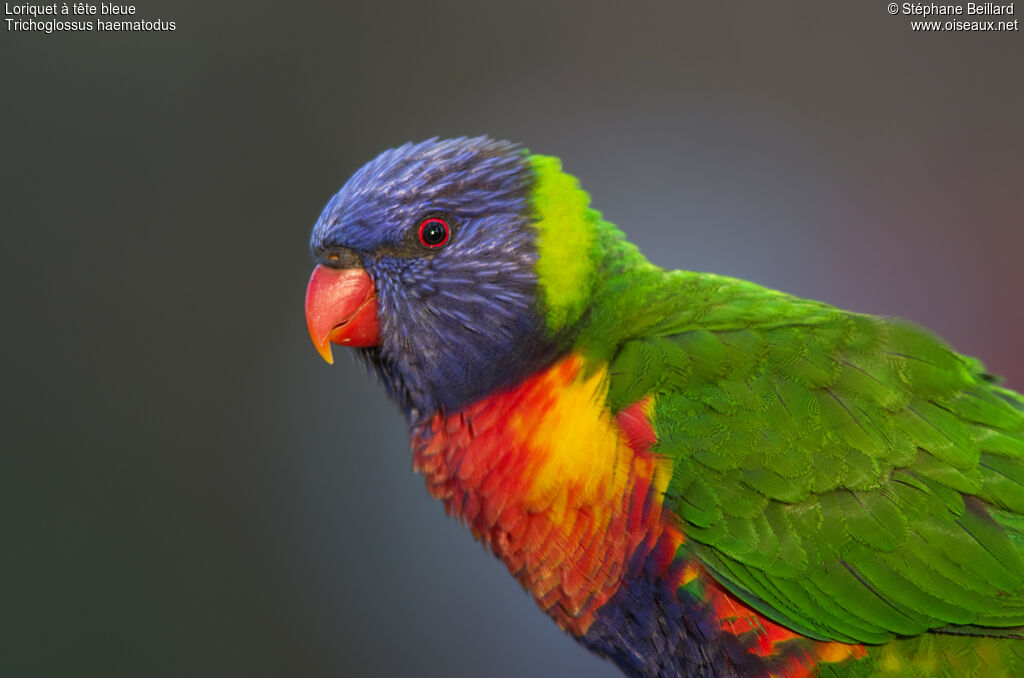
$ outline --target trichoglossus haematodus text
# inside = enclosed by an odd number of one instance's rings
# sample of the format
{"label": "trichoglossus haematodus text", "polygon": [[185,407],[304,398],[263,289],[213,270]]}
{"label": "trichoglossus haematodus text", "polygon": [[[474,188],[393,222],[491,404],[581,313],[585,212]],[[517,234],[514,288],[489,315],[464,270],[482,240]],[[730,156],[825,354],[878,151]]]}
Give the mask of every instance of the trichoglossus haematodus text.
{"label": "trichoglossus haematodus text", "polygon": [[312,231],[311,248],[317,263],[305,297],[308,326],[317,349],[330,363],[332,343],[353,347],[408,418],[415,469],[425,476],[429,490],[489,548],[564,631],[632,676],[1022,676],[1024,667],[1024,398],[1000,385],[977,360],[957,354],[932,333],[903,321],[853,313],[723,276],[656,268],[589,204],[588,196],[555,158],[532,154],[514,144],[482,137],[429,141],[388,150],[360,169],[327,204]]}

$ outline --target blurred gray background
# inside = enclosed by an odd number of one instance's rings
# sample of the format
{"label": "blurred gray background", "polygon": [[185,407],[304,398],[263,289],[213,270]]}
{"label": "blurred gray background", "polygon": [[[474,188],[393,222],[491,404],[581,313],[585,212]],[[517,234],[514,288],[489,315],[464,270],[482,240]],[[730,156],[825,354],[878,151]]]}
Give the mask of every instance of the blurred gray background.
{"label": "blurred gray background", "polygon": [[498,563],[430,498],[412,468],[402,421],[381,391],[343,356],[332,369],[317,356],[305,332],[302,297],[309,272],[308,232],[323,204],[354,170],[386,147],[429,137],[488,133],[564,159],[603,210],[658,264],[728,274],[860,311],[903,316],[924,324],[1024,389],[1024,161],[1021,33],[915,33],[882,2],[838,3],[631,3],[599,8],[591,3],[338,2],[309,8],[255,0],[223,3],[145,1],[138,15],[177,21],[174,33],[54,35],[0,31],[2,63],[3,412],[0,673],[5,676],[614,676],[615,670],[562,635]]}

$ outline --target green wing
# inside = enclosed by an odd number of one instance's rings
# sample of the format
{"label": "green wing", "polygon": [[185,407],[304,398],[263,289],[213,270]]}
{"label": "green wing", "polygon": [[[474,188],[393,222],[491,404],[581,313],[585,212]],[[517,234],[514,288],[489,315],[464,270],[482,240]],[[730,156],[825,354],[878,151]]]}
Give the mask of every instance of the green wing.
{"label": "green wing", "polygon": [[675,462],[666,502],[682,520],[688,548],[728,589],[758,611],[803,634],[820,639],[874,643],[935,629],[984,634],[1019,633],[1024,613],[1024,399],[996,385],[979,362],[958,355],[930,333],[904,322],[850,313],[727,278],[691,273],[661,274],[657,287],[648,271],[643,304],[606,309],[605,314],[631,314],[634,339],[611,337],[618,351],[611,357],[611,405],[617,410],[649,394],[655,397],[656,450]]}

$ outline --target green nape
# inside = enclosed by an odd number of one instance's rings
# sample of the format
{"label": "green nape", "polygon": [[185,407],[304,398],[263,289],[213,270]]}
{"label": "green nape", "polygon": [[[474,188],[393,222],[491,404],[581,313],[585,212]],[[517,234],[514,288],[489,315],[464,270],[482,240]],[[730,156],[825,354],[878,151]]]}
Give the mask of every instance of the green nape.
{"label": "green nape", "polygon": [[531,204],[538,233],[538,278],[542,291],[547,328],[553,334],[572,329],[576,348],[598,362],[608,359],[618,340],[633,334],[637,326],[619,321],[636,314],[636,303],[664,288],[664,271],[650,263],[614,224],[604,220],[600,212],[590,207],[590,199],[575,177],[563,171],[560,160],[549,156],[533,155],[529,158],[535,173],[535,183],[531,192]]}
{"label": "green nape", "polygon": [[538,230],[538,251],[537,274],[544,298],[547,327],[553,334],[577,322],[585,309],[594,280],[596,259],[596,225],[601,219],[600,214],[589,207],[590,199],[575,177],[562,172],[560,160],[554,157],[534,155],[529,158],[535,173],[535,183],[530,193],[535,225]]}
{"label": "green nape", "polygon": [[547,327],[551,335],[570,330],[575,349],[589,358],[588,364],[596,365],[612,360],[624,343],[641,336],[683,332],[697,327],[712,328],[819,321],[838,312],[825,304],[793,297],[746,281],[710,274],[687,271],[666,271],[650,263],[614,224],[604,220],[598,211],[590,208],[590,199],[575,177],[563,171],[559,158],[532,154],[529,159],[536,175],[531,197],[538,252],[537,270]]}

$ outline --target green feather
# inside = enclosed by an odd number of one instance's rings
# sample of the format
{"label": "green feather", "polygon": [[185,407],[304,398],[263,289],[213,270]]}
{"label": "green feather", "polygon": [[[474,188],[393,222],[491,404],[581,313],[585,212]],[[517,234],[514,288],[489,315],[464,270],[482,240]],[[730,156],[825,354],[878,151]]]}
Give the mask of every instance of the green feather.
{"label": "green feather", "polygon": [[874,643],[940,628],[1007,629],[1024,623],[1024,406],[1017,395],[994,384],[977,361],[959,356],[933,335],[907,322],[855,314],[720,276],[682,272],[666,273],[646,263],[612,226],[598,222],[598,241],[612,275],[598,282],[589,317],[576,341],[579,351],[610,362],[609,401],[614,412],[645,397],[654,397],[655,451],[674,463],[665,503],[677,513],[689,540],[685,548],[736,596],[770,618],[815,638]]}

